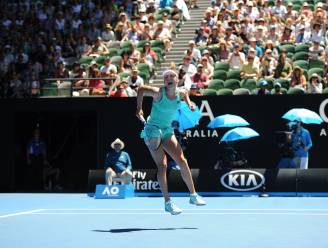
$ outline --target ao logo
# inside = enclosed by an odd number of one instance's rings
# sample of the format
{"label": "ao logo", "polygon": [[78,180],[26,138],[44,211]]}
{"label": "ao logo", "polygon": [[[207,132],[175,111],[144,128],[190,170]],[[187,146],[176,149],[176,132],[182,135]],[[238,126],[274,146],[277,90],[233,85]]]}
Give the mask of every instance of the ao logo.
{"label": "ao logo", "polygon": [[105,187],[102,193],[102,195],[118,195],[119,193],[119,188],[115,186],[111,186],[113,187]]}
{"label": "ao logo", "polygon": [[255,171],[247,170],[234,170],[236,171],[231,171],[225,174],[221,177],[221,184],[225,187],[231,190],[238,191],[249,191],[254,190],[261,187],[265,183],[265,179],[263,175]]}
{"label": "ao logo", "polygon": [[324,100],[320,105],[319,109],[319,113],[324,122],[328,123],[328,118],[325,112],[326,105],[328,104],[328,99]]}

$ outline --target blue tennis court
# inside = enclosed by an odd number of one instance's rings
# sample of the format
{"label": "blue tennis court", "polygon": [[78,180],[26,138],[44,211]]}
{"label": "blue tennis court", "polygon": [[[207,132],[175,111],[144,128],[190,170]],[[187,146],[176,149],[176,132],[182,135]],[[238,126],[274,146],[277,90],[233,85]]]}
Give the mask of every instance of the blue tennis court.
{"label": "blue tennis court", "polygon": [[181,215],[173,216],[163,211],[163,200],[159,197],[138,197],[118,200],[96,200],[84,194],[0,194],[0,248],[29,247],[140,247],[221,247],[262,247],[268,248],[297,247],[328,247],[328,240],[326,236],[328,225],[328,198],[316,197],[271,197],[267,198],[249,197],[206,197],[207,205],[202,207],[190,205],[187,197],[176,197],[172,199],[184,210]]}

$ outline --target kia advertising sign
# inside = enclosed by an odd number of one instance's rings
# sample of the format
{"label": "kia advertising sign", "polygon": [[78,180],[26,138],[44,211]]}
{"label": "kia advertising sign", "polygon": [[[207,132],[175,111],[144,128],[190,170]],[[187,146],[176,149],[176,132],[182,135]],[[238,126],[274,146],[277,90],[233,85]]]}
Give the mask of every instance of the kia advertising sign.
{"label": "kia advertising sign", "polygon": [[265,180],[264,176],[260,173],[256,171],[248,170],[236,170],[225,173],[223,176],[222,175],[220,181],[223,186],[228,189],[235,191],[254,191],[260,188],[264,185],[265,181]]}

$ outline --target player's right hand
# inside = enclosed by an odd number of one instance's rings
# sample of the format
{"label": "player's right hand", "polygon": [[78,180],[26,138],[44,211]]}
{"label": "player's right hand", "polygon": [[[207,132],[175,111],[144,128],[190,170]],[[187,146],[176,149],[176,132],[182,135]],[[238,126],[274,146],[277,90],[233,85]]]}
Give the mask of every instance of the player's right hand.
{"label": "player's right hand", "polygon": [[136,115],[140,121],[141,120],[143,122],[145,122],[143,110],[141,109],[137,109],[136,114]]}

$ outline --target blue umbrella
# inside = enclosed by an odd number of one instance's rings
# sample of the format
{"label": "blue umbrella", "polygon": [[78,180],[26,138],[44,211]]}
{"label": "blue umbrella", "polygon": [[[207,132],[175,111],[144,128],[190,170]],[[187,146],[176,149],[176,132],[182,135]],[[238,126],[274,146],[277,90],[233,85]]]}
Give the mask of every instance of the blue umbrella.
{"label": "blue umbrella", "polygon": [[283,115],[282,118],[292,121],[300,121],[306,124],[321,124],[323,121],[319,115],[313,111],[303,108],[294,108],[290,110]]}
{"label": "blue umbrella", "polygon": [[237,115],[225,114],[226,115],[222,115],[218,116],[209,123],[207,127],[210,128],[215,129],[213,128],[228,127],[233,127],[244,126],[248,126],[249,124],[246,120],[241,117]]}
{"label": "blue umbrella", "polygon": [[175,120],[179,122],[179,131],[182,132],[187,129],[195,127],[198,123],[201,117],[201,114],[198,107],[196,105],[196,109],[194,111],[190,110],[188,106],[185,102],[181,102],[181,104],[175,115],[174,119],[172,120]]}
{"label": "blue umbrella", "polygon": [[259,136],[259,134],[254,130],[250,128],[246,127],[238,127],[236,128],[235,128],[226,132],[223,136],[220,141],[221,142],[226,141],[224,142],[233,141],[244,139],[246,139]]}

